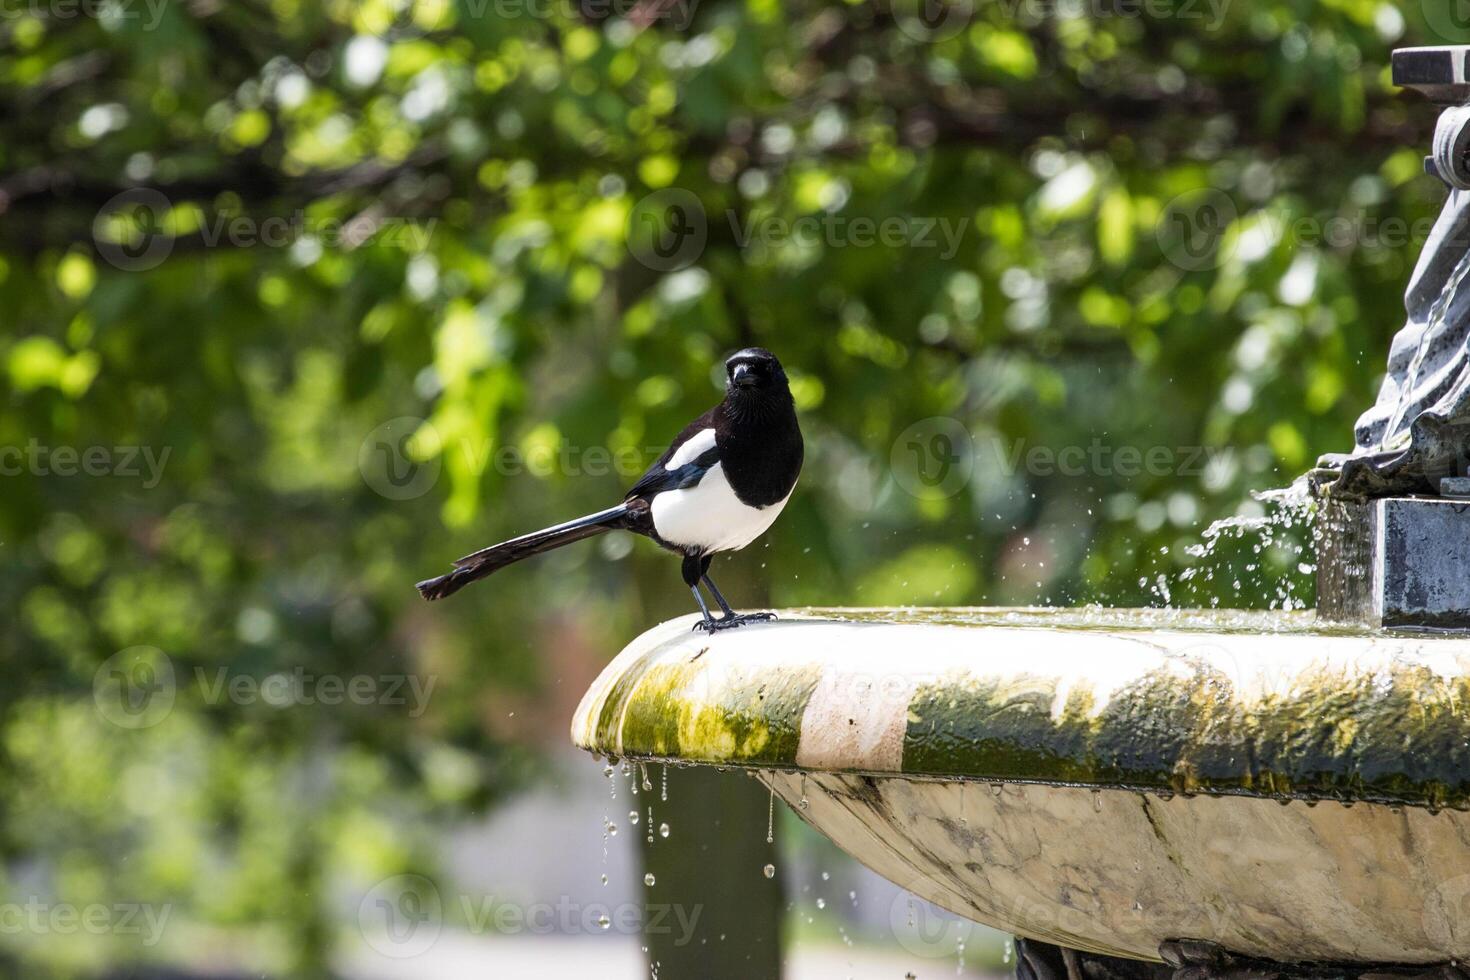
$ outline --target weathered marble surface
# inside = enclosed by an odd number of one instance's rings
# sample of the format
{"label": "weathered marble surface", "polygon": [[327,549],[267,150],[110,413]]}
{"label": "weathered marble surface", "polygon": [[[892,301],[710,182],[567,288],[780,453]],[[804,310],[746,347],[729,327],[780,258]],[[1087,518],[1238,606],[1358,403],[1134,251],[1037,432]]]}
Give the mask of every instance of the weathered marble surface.
{"label": "weathered marble surface", "polygon": [[1309,615],[1003,610],[808,611],[712,636],[690,632],[694,617],[668,622],[634,641],[589,689],[572,723],[574,742],[605,756],[749,768],[794,806],[805,789],[803,817],[869,866],[934,903],[1019,935],[1101,953],[1154,959],[1164,939],[1210,940],[1236,953],[1275,959],[1429,963],[1470,955],[1470,718],[1470,639],[1316,628]]}
{"label": "weathered marble surface", "polygon": [[1219,618],[1232,632],[1211,631],[1211,617],[1192,614],[1146,620],[1096,610],[1089,613],[949,613],[947,621],[982,625],[934,625],[906,612],[885,623],[879,611],[865,611],[856,622],[818,613],[710,636],[688,631],[693,618],[677,620],[642,635],[607,669],[584,698],[573,726],[574,742],[602,754],[727,765],[936,776],[1285,798],[1370,800],[1433,807],[1470,805],[1470,639],[1310,630],[1302,614]]}
{"label": "weathered marble surface", "polygon": [[1275,960],[1432,964],[1470,955],[1470,813],[1368,805],[1288,803],[1236,797],[1159,797],[1129,791],[828,774],[759,772],[757,776],[813,826],[872,869],[938,906],[1017,935],[1108,955],[1157,960],[1160,942],[1183,938],[1208,940],[1234,952]]}

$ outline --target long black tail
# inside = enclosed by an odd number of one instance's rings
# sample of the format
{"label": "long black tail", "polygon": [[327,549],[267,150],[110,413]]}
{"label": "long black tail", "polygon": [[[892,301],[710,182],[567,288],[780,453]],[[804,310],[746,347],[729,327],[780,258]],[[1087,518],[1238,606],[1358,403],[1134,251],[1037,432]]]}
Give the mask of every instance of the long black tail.
{"label": "long black tail", "polygon": [[454,570],[442,576],[417,583],[416,587],[426,600],[434,601],[451,595],[468,584],[520,560],[625,526],[628,505],[622,504],[613,508],[496,544],[456,560]]}

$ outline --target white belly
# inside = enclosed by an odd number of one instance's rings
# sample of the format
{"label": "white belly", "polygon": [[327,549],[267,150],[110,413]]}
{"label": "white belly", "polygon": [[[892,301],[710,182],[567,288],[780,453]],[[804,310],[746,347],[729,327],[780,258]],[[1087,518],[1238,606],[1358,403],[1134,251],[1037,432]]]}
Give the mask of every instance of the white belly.
{"label": "white belly", "polygon": [[667,491],[656,495],[651,502],[651,513],[655,530],[662,539],[673,545],[709,552],[741,550],[767,530],[779,515],[790,496],[762,509],[748,506],[738,499],[723,473],[722,465],[717,463],[708,470],[699,484],[688,489]]}

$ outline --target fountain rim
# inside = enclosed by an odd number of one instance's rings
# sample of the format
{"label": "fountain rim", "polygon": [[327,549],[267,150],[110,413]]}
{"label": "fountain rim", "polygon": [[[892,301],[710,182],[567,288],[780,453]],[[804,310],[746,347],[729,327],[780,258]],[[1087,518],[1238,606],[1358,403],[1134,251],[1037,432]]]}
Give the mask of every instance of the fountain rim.
{"label": "fountain rim", "polygon": [[[870,777],[1049,786],[1155,794],[1460,809],[1470,808],[1470,752],[1443,752],[1446,742],[1470,746],[1470,639],[1438,634],[1359,630],[1311,631],[1310,617],[1299,613],[1253,614],[1280,630],[1220,632],[1112,624],[1044,628],[1039,609],[792,610],[775,624],[714,634],[690,633],[695,616],[672,620],[637,637],[602,673],[580,703],[572,723],[572,741],[585,750],[613,759],[766,771],[839,773]],[[1429,720],[1418,727],[1403,719],[1409,706]],[[894,684],[874,698],[864,679]],[[1250,676],[1264,666],[1279,671],[1275,677]],[[1158,611],[1153,620],[1191,615]]]}

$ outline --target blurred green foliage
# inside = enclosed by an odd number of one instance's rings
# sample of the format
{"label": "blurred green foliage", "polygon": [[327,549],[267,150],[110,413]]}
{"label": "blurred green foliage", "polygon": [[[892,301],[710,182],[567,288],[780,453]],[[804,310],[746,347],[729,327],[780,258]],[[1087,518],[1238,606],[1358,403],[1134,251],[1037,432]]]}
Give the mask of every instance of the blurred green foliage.
{"label": "blurred green foliage", "polygon": [[[80,903],[141,898],[171,902],[186,939],[153,951],[114,936],[57,943],[0,935],[33,976],[233,941],[261,971],[318,976],[344,912],[332,883],[369,883],[427,859],[435,827],[476,811],[534,770],[534,743],[561,741],[566,712],[544,711],[545,731],[507,728],[506,704],[569,695],[547,645],[577,640],[596,666],[680,591],[675,565],[645,543],[579,547],[505,574],[446,606],[424,607],[410,586],[476,546],[609,504],[685,421],[717,399],[721,355],[749,343],[774,348],[793,376],[810,450],[799,492],[767,541],[731,561],[776,604],[1163,602],[1259,606],[1311,598],[1295,549],[1239,547],[1231,573],[1177,580],[1208,521],[1260,509],[1248,493],[1286,483],[1320,452],[1345,449],[1380,377],[1406,279],[1444,191],[1419,171],[1435,113],[1387,82],[1392,46],[1449,41],[1435,4],[1357,0],[978,1],[930,10],[878,2],[535,3],[530,0],[162,0],[0,5],[0,446],[12,449],[0,487],[0,659],[0,837],[6,892]],[[206,697],[220,667],[231,675],[434,676],[429,711],[374,703],[306,711]],[[167,723],[123,730],[97,710],[114,653],[141,645],[165,652],[178,689]],[[703,213],[704,241],[665,261],[669,230]],[[1081,472],[1060,470],[1068,446],[1088,453]],[[1159,465],[1125,464],[1160,447]],[[931,467],[960,466],[957,487]]]}

